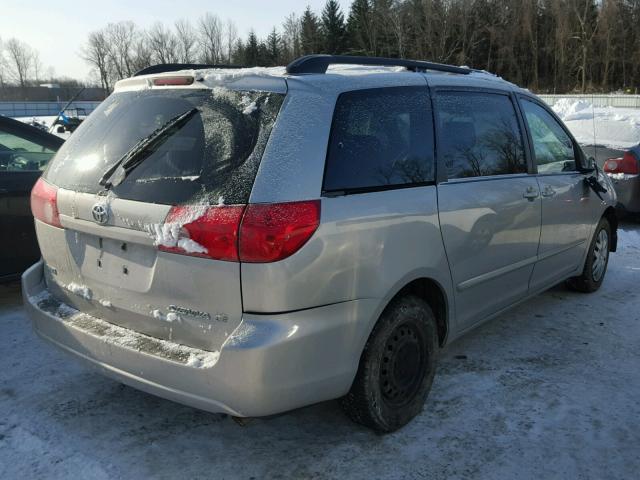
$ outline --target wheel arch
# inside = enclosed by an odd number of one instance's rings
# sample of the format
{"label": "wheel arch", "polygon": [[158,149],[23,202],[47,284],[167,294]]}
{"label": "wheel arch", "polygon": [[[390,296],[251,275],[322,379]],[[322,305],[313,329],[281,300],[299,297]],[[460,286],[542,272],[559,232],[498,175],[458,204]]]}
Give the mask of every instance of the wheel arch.
{"label": "wheel arch", "polygon": [[370,326],[367,333],[367,338],[369,337],[382,313],[394,300],[404,295],[410,294],[418,296],[427,302],[432,310],[436,318],[438,334],[438,342],[441,347],[445,345],[449,336],[452,313],[454,307],[449,301],[450,297],[442,283],[431,276],[420,274],[414,274],[414,275],[404,279],[397,283],[386,298],[381,302],[375,316],[375,320]]}
{"label": "wheel arch", "polygon": [[432,310],[436,319],[438,334],[438,342],[440,347],[445,346],[449,331],[449,311],[446,293],[440,284],[431,278],[422,277],[413,280],[400,289],[393,298],[394,299],[406,294],[412,294],[421,298],[427,302]]}

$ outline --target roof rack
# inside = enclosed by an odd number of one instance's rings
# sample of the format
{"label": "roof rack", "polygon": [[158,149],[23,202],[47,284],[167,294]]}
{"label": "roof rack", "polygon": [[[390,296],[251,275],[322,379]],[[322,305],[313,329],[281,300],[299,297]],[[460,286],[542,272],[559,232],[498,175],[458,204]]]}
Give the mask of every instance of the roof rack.
{"label": "roof rack", "polygon": [[472,69],[430,62],[391,58],[331,55],[317,54],[300,57],[289,64],[286,69],[288,73],[293,75],[302,74],[324,74],[330,65],[339,64],[378,66],[404,67],[408,70],[416,72],[429,70],[466,75],[472,73]]}
{"label": "roof rack", "polygon": [[215,68],[220,69],[232,69],[243,68],[242,66],[218,64],[202,64],[180,63],[171,63],[167,64],[159,64],[150,66],[136,72],[133,76],[139,76],[144,75],[178,71],[182,70],[211,69]]}

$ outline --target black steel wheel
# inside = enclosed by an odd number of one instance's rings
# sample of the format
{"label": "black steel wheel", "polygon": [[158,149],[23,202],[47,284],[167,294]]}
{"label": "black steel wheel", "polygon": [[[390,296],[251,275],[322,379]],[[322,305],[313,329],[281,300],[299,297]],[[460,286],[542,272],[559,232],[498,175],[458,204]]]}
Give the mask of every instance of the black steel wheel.
{"label": "black steel wheel", "polygon": [[349,417],[356,422],[382,433],[390,432],[402,427],[421,411],[431,387],[435,373],[437,355],[439,351],[436,320],[430,307],[423,299],[412,295],[406,295],[392,301],[381,315],[369,338],[362,354],[358,372],[350,391],[340,402]]}

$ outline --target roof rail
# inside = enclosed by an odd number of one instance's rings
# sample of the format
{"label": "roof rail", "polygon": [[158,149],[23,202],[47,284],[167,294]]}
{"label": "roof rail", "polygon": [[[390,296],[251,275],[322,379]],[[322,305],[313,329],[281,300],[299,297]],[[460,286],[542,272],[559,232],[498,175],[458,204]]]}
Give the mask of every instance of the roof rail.
{"label": "roof rail", "polygon": [[471,73],[472,69],[443,64],[421,61],[391,58],[356,56],[349,56],[317,54],[300,57],[289,64],[286,69],[288,73],[293,75],[302,74],[324,74],[330,65],[339,64],[402,67],[413,72],[431,70],[465,75]]}
{"label": "roof rail", "polygon": [[144,75],[178,71],[183,70],[206,69],[211,69],[215,68],[222,69],[230,69],[243,68],[242,66],[217,64],[202,64],[180,63],[170,63],[168,64],[159,64],[150,66],[136,72],[133,76],[139,76]]}

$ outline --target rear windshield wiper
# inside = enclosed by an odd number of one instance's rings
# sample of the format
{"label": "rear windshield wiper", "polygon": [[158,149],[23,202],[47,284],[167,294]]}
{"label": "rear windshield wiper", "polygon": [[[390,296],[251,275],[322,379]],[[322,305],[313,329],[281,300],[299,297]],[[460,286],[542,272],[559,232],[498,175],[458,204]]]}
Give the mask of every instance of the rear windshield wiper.
{"label": "rear windshield wiper", "polygon": [[[160,147],[166,140],[178,131],[198,112],[198,108],[193,109],[178,115],[169,120],[150,134],[139,141],[102,175],[99,184],[105,187],[107,190],[122,183],[132,170],[133,170]],[[121,174],[111,182],[111,178],[121,166],[122,170]]]}

